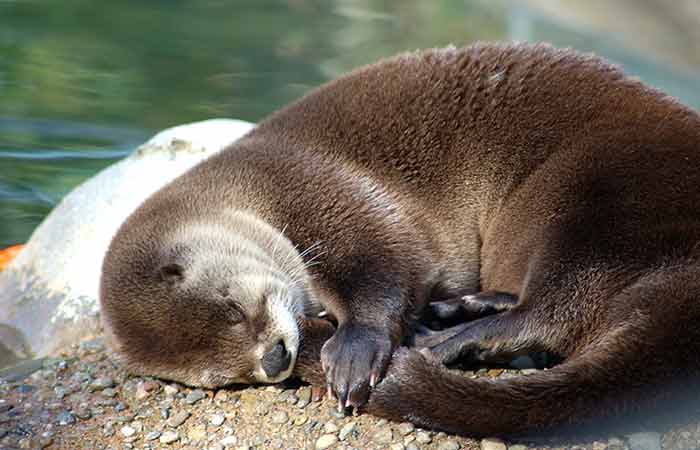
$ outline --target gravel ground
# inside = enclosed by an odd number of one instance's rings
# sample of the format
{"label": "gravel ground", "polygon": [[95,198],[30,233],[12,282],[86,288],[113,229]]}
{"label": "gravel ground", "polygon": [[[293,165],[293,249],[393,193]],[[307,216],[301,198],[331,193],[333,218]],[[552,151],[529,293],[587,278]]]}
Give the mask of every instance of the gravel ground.
{"label": "gravel ground", "polygon": [[[113,363],[100,338],[76,346],[61,356],[0,373],[0,449],[194,449],[220,450],[229,449],[322,449],[457,450],[461,449],[512,450],[570,448],[580,450],[613,450],[700,449],[700,427],[696,424],[661,435],[656,433],[643,433],[565,447],[529,446],[527,442],[506,442],[496,439],[473,440],[419,429],[408,423],[394,423],[364,415],[343,417],[336,412],[331,401],[311,402],[309,386],[266,386],[212,391],[193,389],[155,379],[130,376]],[[523,371],[498,369],[465,374],[469,376],[509,377]]]}

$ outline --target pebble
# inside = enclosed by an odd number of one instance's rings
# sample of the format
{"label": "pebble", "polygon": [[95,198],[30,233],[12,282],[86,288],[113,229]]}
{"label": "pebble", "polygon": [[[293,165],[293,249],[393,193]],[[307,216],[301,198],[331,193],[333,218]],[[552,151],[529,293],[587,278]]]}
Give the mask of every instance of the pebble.
{"label": "pebble", "polygon": [[342,441],[346,440],[348,436],[354,433],[356,429],[356,422],[352,421],[344,425],[340,430],[339,435],[339,439]]}
{"label": "pebble", "polygon": [[106,397],[111,398],[115,397],[117,395],[117,391],[113,388],[106,388],[102,390],[101,394]]}
{"label": "pebble", "polygon": [[164,392],[166,396],[171,397],[176,395],[179,391],[178,387],[175,385],[170,384],[172,385],[166,385],[163,389]]}
{"label": "pebble", "polygon": [[67,425],[74,424],[76,421],[74,415],[69,412],[64,410],[65,411],[61,411],[58,415],[57,418],[59,425]]}
{"label": "pebble", "polygon": [[210,416],[209,421],[213,426],[217,427],[221,426],[224,422],[226,417],[220,414],[212,414],[214,415]]}
{"label": "pebble", "polygon": [[422,450],[416,444],[411,442],[406,445],[405,450]]}
{"label": "pebble", "polygon": [[219,443],[216,443],[211,445],[206,449],[209,450],[224,450],[225,446]]}
{"label": "pebble", "polygon": [[432,442],[432,438],[428,432],[422,431],[420,431],[416,433],[416,441],[419,443],[424,444],[428,444]]}
{"label": "pebble", "polygon": [[161,436],[159,438],[159,442],[163,444],[170,444],[175,442],[179,440],[180,438],[179,434],[175,431],[170,430],[163,432]]}
{"label": "pebble", "polygon": [[315,444],[315,450],[324,450],[329,448],[338,442],[338,437],[333,434],[325,434],[318,438]]}
{"label": "pebble", "polygon": [[151,431],[145,435],[145,440],[150,441],[152,441],[157,439],[160,437],[162,433],[159,431],[157,430],[153,430],[155,431]]}
{"label": "pebble", "polygon": [[191,415],[191,413],[187,411],[180,411],[174,415],[169,418],[166,422],[167,425],[171,427],[176,428],[183,424]]}
{"label": "pebble", "polygon": [[507,450],[507,446],[502,440],[495,438],[486,438],[481,441],[480,446],[481,450]]}
{"label": "pebble", "polygon": [[206,394],[203,390],[199,389],[196,389],[187,394],[185,401],[186,403],[191,405],[194,404],[203,399],[206,398]]}
{"label": "pebble", "polygon": [[233,436],[228,436],[219,441],[219,442],[222,446],[226,447],[230,447],[237,444],[238,440],[237,437]]}
{"label": "pebble", "polygon": [[628,442],[631,450],[661,450],[661,434],[654,432],[641,432],[637,433],[633,433],[627,436]]}
{"label": "pebble", "polygon": [[187,436],[194,441],[201,441],[205,439],[207,435],[206,428],[205,424],[198,424],[188,430]]}
{"label": "pebble", "polygon": [[275,411],[270,418],[270,421],[275,424],[283,424],[287,422],[288,420],[288,416],[286,412],[282,411]]}
{"label": "pebble", "polygon": [[108,388],[114,388],[115,384],[114,380],[110,377],[101,377],[94,380],[89,386],[94,390],[102,390]]}
{"label": "pebble", "polygon": [[125,437],[129,437],[134,435],[136,432],[136,431],[133,427],[126,425],[120,429],[121,434]]}
{"label": "pebble", "polygon": [[372,441],[378,444],[390,444],[393,439],[393,432],[391,428],[387,426],[382,427],[372,435]]}
{"label": "pebble", "polygon": [[389,448],[391,450],[405,450],[405,446],[403,444],[399,443],[394,443],[396,444],[392,444]]}
{"label": "pebble", "polygon": [[299,426],[303,425],[304,424],[308,421],[308,417],[304,415],[299,415],[301,416],[297,416],[294,420],[294,425]]}
{"label": "pebble", "polygon": [[54,393],[57,399],[63,399],[64,397],[70,393],[70,391],[64,387],[60,386],[58,386],[54,388]]}
{"label": "pebble", "polygon": [[409,434],[415,430],[415,426],[411,423],[409,422],[405,422],[400,424],[399,423],[398,429],[399,433],[403,436],[405,436]]}
{"label": "pebble", "polygon": [[299,399],[297,405],[299,408],[303,408],[309,405],[311,398],[311,389],[307,387],[300,389],[297,392],[297,396]]}
{"label": "pebble", "polygon": [[79,419],[83,420],[87,420],[89,419],[93,416],[91,412],[88,408],[84,407],[80,407],[82,408],[78,408],[75,412],[75,414]]}
{"label": "pebble", "polygon": [[438,449],[439,450],[459,450],[460,448],[459,444],[456,442],[452,440],[446,440],[439,444]]}
{"label": "pebble", "polygon": [[325,433],[334,433],[338,432],[339,429],[337,425],[333,422],[328,422],[324,425],[324,429]]}

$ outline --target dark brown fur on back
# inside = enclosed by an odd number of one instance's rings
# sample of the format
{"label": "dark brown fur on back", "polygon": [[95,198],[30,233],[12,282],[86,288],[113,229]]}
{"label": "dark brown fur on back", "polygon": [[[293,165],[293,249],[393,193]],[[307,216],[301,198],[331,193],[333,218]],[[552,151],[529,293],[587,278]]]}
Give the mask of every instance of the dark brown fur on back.
{"label": "dark brown fur on back", "polygon": [[[678,102],[629,78],[600,59],[542,45],[477,45],[462,49],[451,48],[406,54],[368,66],[326,85],[266,119],[245,138],[191,170],[147,201],[127,226],[156,236],[165,233],[182,218],[212,220],[228,210],[247,210],[279,229],[301,250],[321,241],[325,253],[309,271],[315,277],[312,291],[340,322],[362,323],[362,339],[386,332],[395,347],[408,332],[407,326],[428,298],[446,298],[485,289],[519,295],[520,302],[513,310],[494,316],[488,328],[479,329],[479,344],[493,352],[513,354],[534,350],[554,352],[566,360],[561,366],[534,376],[493,382],[456,378],[415,352],[397,351],[386,378],[372,393],[368,411],[395,419],[407,419],[421,425],[477,435],[530,431],[630,409],[643,391],[697,375],[700,368],[699,244],[700,240],[700,117]],[[124,243],[112,252],[129,251]]]}

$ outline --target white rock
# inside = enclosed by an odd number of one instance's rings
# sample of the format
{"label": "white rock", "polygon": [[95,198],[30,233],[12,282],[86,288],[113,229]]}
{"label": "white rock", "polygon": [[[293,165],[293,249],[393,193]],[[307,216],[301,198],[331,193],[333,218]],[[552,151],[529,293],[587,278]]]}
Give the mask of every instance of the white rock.
{"label": "white rock", "polygon": [[175,127],[159,133],[125,159],[107,168],[75,189],[63,199],[34,232],[26,246],[8,268],[0,273],[0,326],[0,342],[21,357],[39,357],[54,353],[99,330],[98,311],[98,290],[102,260],[112,237],[125,218],[148,196],[195,164],[225,147],[252,129],[252,124],[236,120],[216,119]]}

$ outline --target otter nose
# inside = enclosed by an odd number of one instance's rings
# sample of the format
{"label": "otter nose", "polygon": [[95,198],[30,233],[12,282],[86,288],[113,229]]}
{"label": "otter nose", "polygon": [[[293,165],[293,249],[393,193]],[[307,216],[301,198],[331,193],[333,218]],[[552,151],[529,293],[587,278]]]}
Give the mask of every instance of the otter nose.
{"label": "otter nose", "polygon": [[283,340],[279,340],[274,347],[263,356],[262,361],[262,367],[267,376],[271,378],[277,377],[280,373],[289,367],[291,360],[291,355],[287,350]]}

